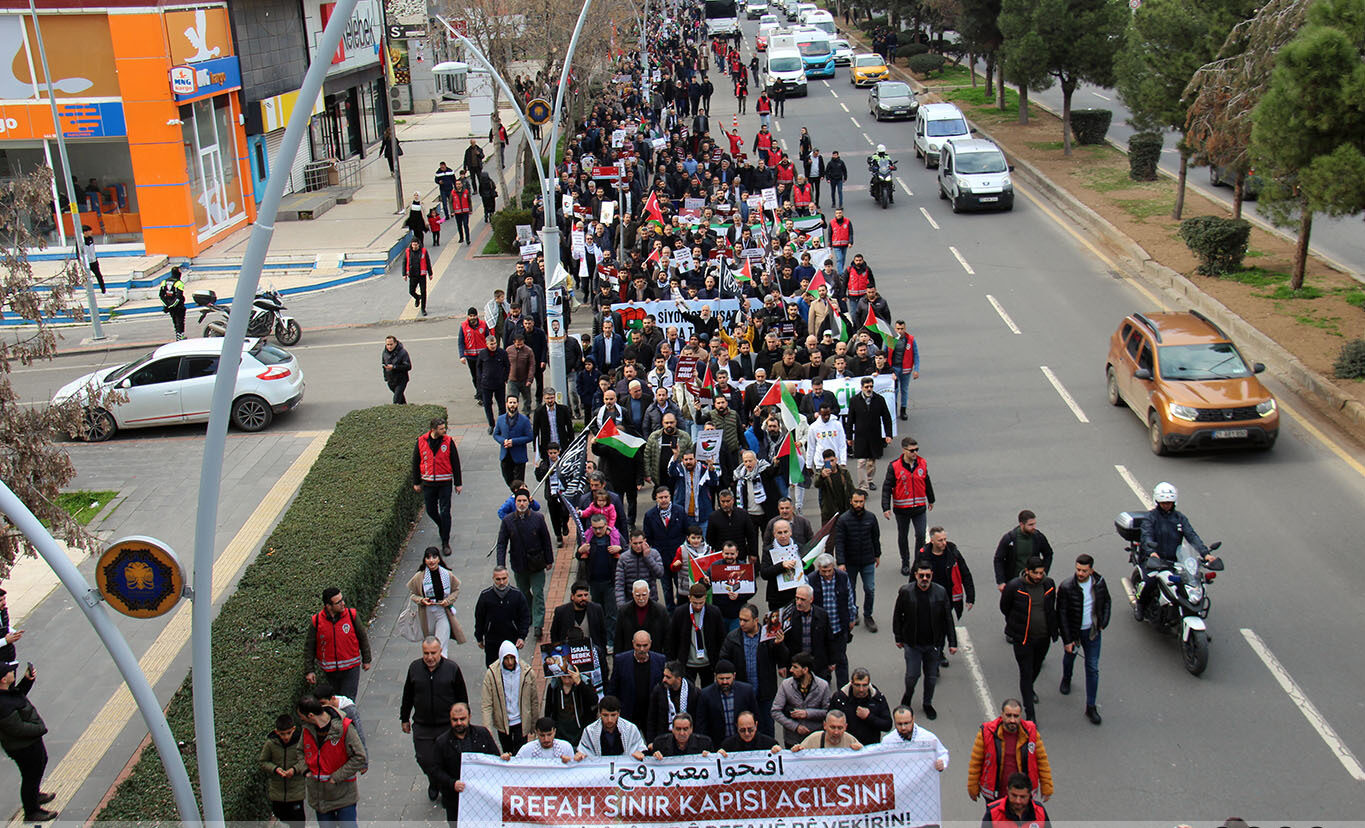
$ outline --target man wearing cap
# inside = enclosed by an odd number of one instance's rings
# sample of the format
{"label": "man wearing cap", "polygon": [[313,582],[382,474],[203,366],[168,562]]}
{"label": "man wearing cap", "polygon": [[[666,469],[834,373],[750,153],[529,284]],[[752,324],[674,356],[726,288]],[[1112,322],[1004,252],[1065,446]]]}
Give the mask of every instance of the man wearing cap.
{"label": "man wearing cap", "polygon": [[696,727],[698,732],[707,735],[716,744],[737,735],[737,717],[742,712],[752,712],[758,709],[758,701],[753,685],[736,680],[736,668],[732,662],[723,659],[716,662],[714,683],[703,687],[698,697]]}
{"label": "man wearing cap", "polygon": [[24,810],[24,821],[29,823],[55,820],[58,814],[40,807],[56,798],[55,794],[41,792],[40,787],[48,756],[42,738],[48,732],[45,723],[27,696],[36,678],[36,671],[30,664],[23,678],[18,677],[19,665],[13,661],[0,665],[0,719],[0,746],[18,765],[21,775],[20,795]]}

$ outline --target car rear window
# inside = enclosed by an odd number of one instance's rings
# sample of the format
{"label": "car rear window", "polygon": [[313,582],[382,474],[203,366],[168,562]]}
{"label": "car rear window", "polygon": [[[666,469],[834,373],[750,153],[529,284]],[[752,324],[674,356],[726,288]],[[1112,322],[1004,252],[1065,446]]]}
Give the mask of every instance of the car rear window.
{"label": "car rear window", "polygon": [[1252,372],[1231,342],[1173,346],[1163,346],[1158,349],[1161,376],[1165,379],[1191,381],[1200,381],[1241,378],[1251,376]]}
{"label": "car rear window", "polygon": [[293,359],[292,355],[282,349],[268,343],[263,338],[249,352],[252,356],[264,365],[274,365],[288,362]]}

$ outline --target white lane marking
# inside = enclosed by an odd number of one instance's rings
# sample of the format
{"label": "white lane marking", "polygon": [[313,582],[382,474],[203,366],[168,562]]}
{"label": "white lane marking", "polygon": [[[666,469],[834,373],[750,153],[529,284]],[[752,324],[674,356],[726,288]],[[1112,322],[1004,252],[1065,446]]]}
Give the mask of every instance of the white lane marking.
{"label": "white lane marking", "polygon": [[821,81],[826,88],[830,88],[830,84],[828,80],[823,80]]}
{"label": "white lane marking", "polygon": [[840,102],[839,104],[842,109],[846,112],[850,112],[849,111],[847,107],[844,103]]}
{"label": "white lane marking", "polygon": [[1352,778],[1358,781],[1365,781],[1365,770],[1350,749],[1341,739],[1321,713],[1257,634],[1250,629],[1242,628],[1241,633],[1248,643],[1272,674],[1277,682],[1303,714]]}
{"label": "white lane marking", "polygon": [[[832,96],[837,99],[840,95],[836,91],[831,88],[830,91]],[[825,84],[828,86],[828,83]]]}
{"label": "white lane marking", "polygon": [[780,121],[775,119],[772,122],[776,133],[781,131]]}
{"label": "white lane marking", "polygon": [[855,127],[861,129],[861,125],[855,117],[850,116],[850,119]]}
{"label": "white lane marking", "polygon": [[864,132],[862,135],[868,143],[870,146],[873,142],[872,139]]}
{"label": "white lane marking", "polygon": [[913,192],[901,177],[897,176],[896,179],[899,184],[904,191],[908,196],[912,196],[915,194]]}
{"label": "white lane marking", "polygon": [[993,296],[988,294],[986,297],[1001,318],[1013,334],[1018,335],[1022,334],[1020,330],[1003,307]]}
{"label": "white lane marking", "polygon": [[[950,246],[949,249],[966,272],[970,275],[975,275],[974,271],[956,247]],[[993,299],[991,303],[995,304]]]}
{"label": "white lane marking", "polygon": [[934,230],[938,230],[941,228],[925,208],[921,206],[920,211],[926,220]]}
{"label": "white lane marking", "polygon": [[956,631],[959,643],[960,651],[966,660],[969,671],[971,673],[976,692],[985,720],[991,720],[996,714],[995,705],[978,658],[976,654],[969,631],[964,626],[957,626]]}
{"label": "white lane marking", "polygon": [[1040,366],[1043,373],[1081,424],[1090,422],[1076,401],[1063,385],[1059,379],[1049,367],[1045,366]]}
{"label": "white lane marking", "polygon": [[1092,91],[1092,94],[1101,99],[1107,101],[1113,100],[1109,97],[1100,93]]}
{"label": "white lane marking", "polygon": [[1142,487],[1134,476],[1124,465],[1117,464],[1113,467],[1130,489],[1143,504],[1145,509],[1150,509],[1154,505],[1150,498],[1149,492]]}

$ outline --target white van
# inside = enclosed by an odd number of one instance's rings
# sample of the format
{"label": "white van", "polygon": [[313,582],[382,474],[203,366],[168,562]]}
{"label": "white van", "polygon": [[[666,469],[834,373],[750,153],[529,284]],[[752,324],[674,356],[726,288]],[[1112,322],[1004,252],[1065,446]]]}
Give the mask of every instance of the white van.
{"label": "white van", "polygon": [[800,52],[794,47],[785,45],[780,48],[771,43],[767,55],[765,86],[770,96],[780,87],[785,97],[806,96],[808,92],[806,78],[805,65]]}
{"label": "white van", "polygon": [[926,168],[931,168],[938,163],[940,150],[945,142],[953,138],[964,139],[971,139],[971,133],[964,115],[955,105],[944,103],[920,105],[916,118],[914,138],[914,152],[917,157],[922,157]]}
{"label": "white van", "polygon": [[948,139],[940,149],[938,179],[939,197],[950,201],[954,213],[971,207],[996,208],[1007,211],[1012,209],[1014,197],[1010,173],[1012,169],[999,147],[988,139]]}
{"label": "white van", "polygon": [[802,18],[801,23],[819,29],[832,37],[838,33],[833,16],[828,11],[821,9],[817,9],[805,13]]}

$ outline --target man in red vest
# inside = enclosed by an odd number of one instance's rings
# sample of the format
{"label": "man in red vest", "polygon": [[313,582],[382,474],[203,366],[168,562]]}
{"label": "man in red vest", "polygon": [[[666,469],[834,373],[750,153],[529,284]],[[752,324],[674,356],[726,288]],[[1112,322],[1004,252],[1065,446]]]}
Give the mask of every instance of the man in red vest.
{"label": "man in red vest", "polygon": [[1044,802],[1053,794],[1053,780],[1044,744],[1035,724],[1023,718],[1023,705],[1018,699],[1007,699],[1002,706],[1001,716],[982,724],[976,735],[969,767],[967,785],[969,797],[974,801],[983,794],[991,802],[998,798],[1013,774],[1022,773],[1033,796]]}
{"label": "man in red vest", "polygon": [[323,609],[312,617],[305,644],[306,657],[315,662],[315,669],[308,672],[304,678],[311,684],[317,681],[317,671],[321,671],[329,684],[340,694],[353,699],[357,696],[360,670],[369,670],[371,665],[371,651],[368,636],[354,609],[348,608],[341,590],[336,587],[327,587],[322,594]]}
{"label": "man in red vest", "polygon": [[981,828],[1000,825],[1024,828],[1051,828],[1051,823],[1042,804],[1034,801],[1030,791],[1028,777],[1023,774],[1017,773],[1011,775],[1007,783],[1007,792],[1006,796],[988,804]]}
{"label": "man in red vest", "polygon": [[854,229],[852,221],[844,216],[844,210],[840,207],[835,209],[835,217],[829,224],[830,240],[830,245],[834,253],[836,271],[842,276],[845,272],[847,251],[854,238]]}
{"label": "man in red vest", "polygon": [[422,315],[426,317],[427,281],[433,272],[430,257],[419,238],[414,237],[405,253],[404,260],[404,272],[409,282],[409,291],[414,300],[415,306],[419,308]]}
{"label": "man in red vest", "polygon": [[315,697],[305,697],[298,705],[298,713],[303,723],[304,760],[307,766],[306,793],[310,805],[314,809],[320,825],[337,824],[347,828],[354,828],[357,823],[356,803],[358,798],[357,775],[368,768],[368,758],[357,728],[352,720],[341,715],[334,709],[323,706]]}
{"label": "man in red vest", "polygon": [[479,354],[487,348],[488,341],[493,335],[489,326],[480,316],[477,309],[472,306],[467,309],[467,318],[461,325],[458,336],[458,346],[461,363],[468,365],[477,403],[482,404],[482,396],[480,392],[478,370],[477,365]]}
{"label": "man in red vest", "polygon": [[902,565],[902,574],[908,576],[910,572],[910,546],[908,542],[909,527],[913,523],[915,531],[915,550],[924,547],[927,512],[934,508],[935,496],[925,460],[919,456],[918,443],[913,437],[902,438],[902,455],[889,464],[883,485],[882,502],[884,517],[897,520],[898,542]]}
{"label": "man in red vest", "polygon": [[448,427],[444,418],[436,417],[429,421],[429,432],[418,438],[412,456],[414,490],[423,493],[426,511],[438,528],[444,556],[450,556],[451,510],[452,489],[462,494],[462,476],[457,446],[448,433]]}
{"label": "man in red vest", "polygon": [[[773,148],[773,136],[769,131],[766,123],[764,123],[755,137],[753,145],[755,151],[764,164],[769,164],[769,158],[770,152]],[[762,108],[767,100],[765,95],[759,99],[758,105],[760,113],[762,113]]]}

